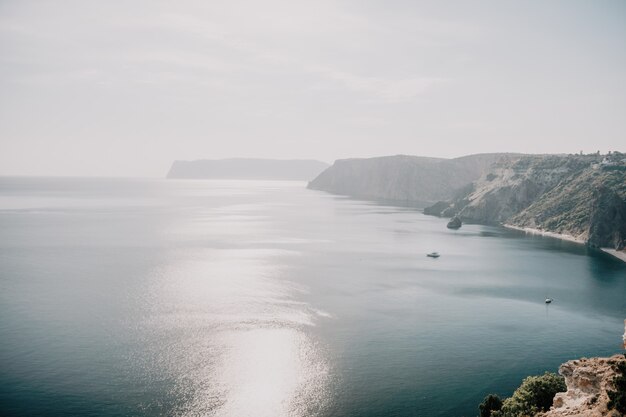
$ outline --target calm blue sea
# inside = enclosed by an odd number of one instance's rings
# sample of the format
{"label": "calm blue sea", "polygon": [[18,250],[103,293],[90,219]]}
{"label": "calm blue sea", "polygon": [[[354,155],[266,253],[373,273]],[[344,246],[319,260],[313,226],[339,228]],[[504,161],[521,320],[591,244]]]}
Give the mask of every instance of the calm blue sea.
{"label": "calm blue sea", "polygon": [[[556,370],[561,362],[582,356],[608,355],[619,352],[626,309],[626,264],[568,242],[478,225],[464,225],[458,232],[446,229],[446,220],[423,215],[419,210],[360,201],[308,190],[299,182],[46,178],[0,178],[0,416],[224,416],[228,417],[335,416],[476,416],[478,404],[488,392],[508,396],[526,375]],[[425,257],[431,251],[441,252],[439,260]],[[543,302],[548,295],[556,300],[549,306]]]}

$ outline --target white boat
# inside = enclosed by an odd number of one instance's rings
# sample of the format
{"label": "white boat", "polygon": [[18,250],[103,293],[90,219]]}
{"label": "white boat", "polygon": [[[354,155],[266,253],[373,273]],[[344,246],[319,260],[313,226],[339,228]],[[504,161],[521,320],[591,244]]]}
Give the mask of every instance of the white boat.
{"label": "white boat", "polygon": [[548,304],[552,303],[553,299],[551,298],[546,298],[545,301],[546,304]]}
{"label": "white boat", "polygon": [[436,258],[440,257],[440,254],[437,252],[431,252],[433,253],[428,253],[427,256],[429,257]]}

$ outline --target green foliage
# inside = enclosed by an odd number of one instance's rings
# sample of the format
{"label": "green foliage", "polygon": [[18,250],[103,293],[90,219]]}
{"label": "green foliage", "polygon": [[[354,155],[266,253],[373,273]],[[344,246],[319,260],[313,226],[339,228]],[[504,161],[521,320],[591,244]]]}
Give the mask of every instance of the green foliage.
{"label": "green foliage", "polygon": [[617,365],[617,370],[620,374],[616,376],[613,380],[613,384],[616,390],[614,391],[608,391],[609,401],[607,405],[608,409],[615,409],[626,415],[626,362],[621,362]]}
{"label": "green foliage", "polygon": [[527,377],[515,391],[511,397],[504,400],[501,409],[490,414],[491,417],[521,417],[532,416],[541,411],[547,411],[552,404],[553,399],[556,393],[566,391],[566,386],[563,378],[556,374],[546,372],[544,375]]}
{"label": "green foliage", "polygon": [[480,413],[480,417],[492,417],[492,412],[501,410],[502,405],[502,401],[498,395],[492,394],[488,394],[483,401],[479,406]]}

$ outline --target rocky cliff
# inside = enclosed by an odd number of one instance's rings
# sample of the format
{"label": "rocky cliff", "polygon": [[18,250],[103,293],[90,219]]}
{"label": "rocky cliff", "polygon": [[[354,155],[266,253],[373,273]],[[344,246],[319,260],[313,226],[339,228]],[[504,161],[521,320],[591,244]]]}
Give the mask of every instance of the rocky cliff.
{"label": "rocky cliff", "polygon": [[425,203],[454,198],[457,194],[467,192],[464,189],[486,172],[493,163],[509,154],[479,154],[453,159],[432,158],[402,155],[362,159],[350,159],[338,160],[329,168],[308,184],[310,188],[354,197]]}
{"label": "rocky cliff", "polygon": [[[452,159],[431,158],[401,155],[375,158],[339,160],[309,183],[309,188],[357,197],[419,203],[438,202],[426,208],[423,213],[448,217],[457,215],[466,222],[505,224],[517,227],[569,235],[592,246],[622,250],[626,248],[626,155],[618,152],[607,155],[551,155],[481,154]],[[626,259],[626,252],[618,252],[616,256]]]}
{"label": "rocky cliff", "polygon": [[538,414],[537,417],[620,417],[624,415],[611,400],[619,390],[623,389],[617,381],[623,374],[621,370],[626,366],[626,357],[622,355],[615,355],[609,358],[585,358],[564,363],[559,369],[559,373],[564,377],[567,388],[566,392],[556,394],[550,411]]}
{"label": "rocky cliff", "polygon": [[[608,358],[584,358],[570,361],[560,365],[559,376],[547,372],[543,375],[527,377],[511,396],[503,400],[498,395],[489,394],[479,406],[480,416],[487,417],[617,417],[626,416],[626,354],[618,354]],[[624,320],[623,346],[626,350],[626,320]]]}
{"label": "rocky cliff", "polygon": [[464,219],[480,222],[503,222],[528,207],[547,191],[551,190],[566,177],[572,175],[588,165],[576,158],[572,159],[553,155],[544,156],[526,156],[496,164],[488,173],[476,182],[473,190],[466,196],[467,204],[463,207],[459,207],[459,213]]}
{"label": "rocky cliff", "polygon": [[593,246],[623,249],[626,244],[626,164],[621,163],[623,154],[616,153],[612,155],[615,163],[608,161],[604,155],[544,155],[509,158],[493,165],[490,171],[473,183],[472,188],[467,194],[445,203],[440,202],[426,209],[424,213],[447,216],[457,215],[466,221],[484,223],[503,223],[519,227],[570,235]]}

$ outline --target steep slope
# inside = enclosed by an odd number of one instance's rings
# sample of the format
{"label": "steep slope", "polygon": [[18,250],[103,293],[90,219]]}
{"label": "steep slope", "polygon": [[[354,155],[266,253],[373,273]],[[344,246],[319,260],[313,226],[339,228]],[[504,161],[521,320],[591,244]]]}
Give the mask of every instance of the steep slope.
{"label": "steep slope", "polygon": [[492,167],[491,171],[474,183],[470,192],[446,203],[440,202],[426,209],[424,213],[447,216],[457,215],[466,221],[482,223],[505,223],[516,227],[538,229],[544,231],[570,235],[593,246],[623,249],[626,244],[626,166],[622,158],[623,154],[615,153],[609,157],[600,155],[551,155],[525,156],[502,161]]}
{"label": "steep slope", "polygon": [[570,235],[586,241],[593,246],[601,247],[624,248],[626,236],[626,171],[595,169],[591,168],[567,178],[557,187],[544,194],[526,209],[509,219],[507,223],[521,227],[527,227],[551,231]]}
{"label": "steep slope", "polygon": [[565,179],[574,176],[590,166],[596,159],[576,156],[542,155],[534,156],[525,156],[515,159],[502,162],[493,167],[491,171],[476,182],[473,192],[466,197],[468,202],[459,212],[462,218],[477,222],[487,223],[504,221],[528,207],[546,192],[552,189]]}
{"label": "steep slope", "polygon": [[275,180],[298,180],[307,181],[315,177],[329,166],[325,163],[313,160],[286,160],[235,158],[232,159],[183,161],[174,161],[166,178],[175,179],[252,179]]}
{"label": "steep slope", "polygon": [[492,164],[507,154],[479,154],[453,159],[432,158],[402,155],[362,159],[351,159],[339,160],[309,183],[309,188],[362,198],[367,198],[417,202],[429,202],[452,198],[461,189],[480,177]]}

